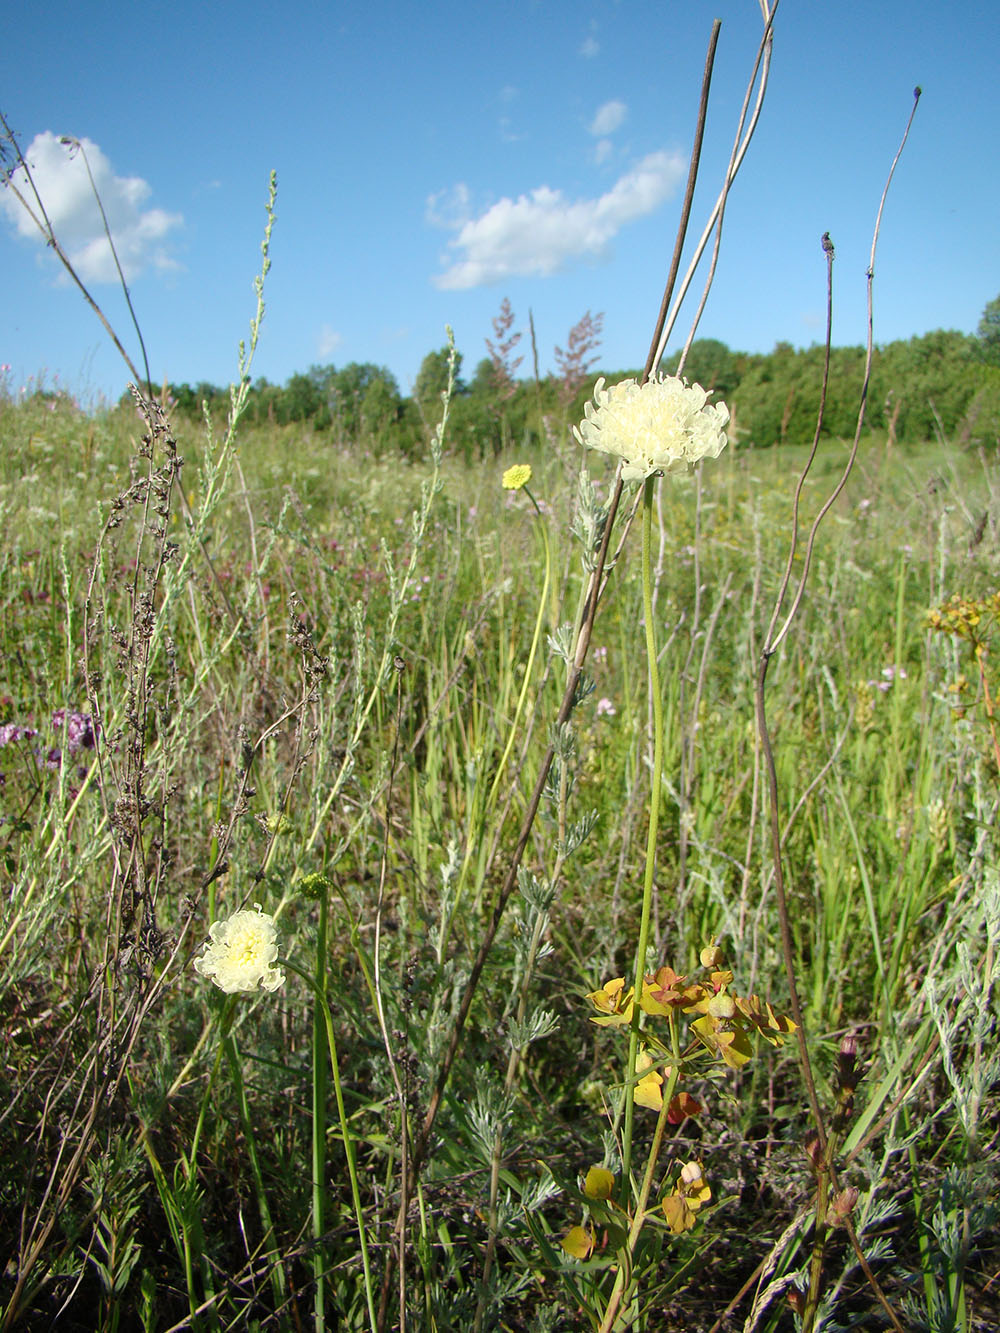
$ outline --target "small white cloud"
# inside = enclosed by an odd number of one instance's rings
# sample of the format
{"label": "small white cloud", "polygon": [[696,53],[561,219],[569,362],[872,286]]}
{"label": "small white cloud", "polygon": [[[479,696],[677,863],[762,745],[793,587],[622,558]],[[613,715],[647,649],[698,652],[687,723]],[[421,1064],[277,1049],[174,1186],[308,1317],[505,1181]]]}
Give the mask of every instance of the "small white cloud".
{"label": "small white cloud", "polygon": [[470,197],[468,187],[461,183],[437,192],[428,197],[425,208],[425,217],[427,222],[434,226],[448,228],[459,227],[467,221],[470,215],[469,209]]}
{"label": "small white cloud", "polygon": [[613,151],[613,145],[610,139],[602,139],[595,145],[594,154],[594,161],[599,165],[603,164],[611,155]]}
{"label": "small white cloud", "polygon": [[316,341],[317,355],[324,360],[332,355],[341,345],[344,337],[328,323],[324,323],[321,327]]}
{"label": "small white cloud", "polygon": [[596,58],[600,51],[600,46],[596,39],[592,36],[588,36],[581,45],[579,53],[583,58],[588,59]]}
{"label": "small white cloud", "polygon": [[510,143],[522,141],[526,136],[525,134],[516,132],[513,127],[513,122],[510,117],[504,116],[499,119],[498,126],[499,134],[502,141]]}
{"label": "small white cloud", "polygon": [[[461,255],[445,272],[432,278],[435,286],[446,291],[467,289],[516,276],[533,275],[548,276],[564,268],[571,260],[601,255],[624,225],[654,212],[675,190],[685,175],[685,163],[679,154],[660,151],[649,155],[617,181],[611,190],[596,198],[568,201],[561,192],[544,185],[514,200],[504,197],[478,217],[442,223],[458,232],[448,247]],[[428,202],[428,219],[443,217],[440,200],[451,192],[468,205],[468,191],[464,185],[432,197]]]}
{"label": "small white cloud", "polygon": [[[138,177],[116,177],[104,152],[88,138],[79,140],[86,155],[63,144],[54,133],[47,131],[36,136],[24,155],[56,236],[83,282],[118,282],[117,271],[87,171],[88,165],[106,214],[116,250],[126,277],[131,280],[149,266],[162,270],[179,267],[164,245],[169,233],[184,223],[181,215],[143,206],[152,192],[148,182]],[[10,189],[0,190],[0,205],[21,236],[44,242],[41,232]],[[10,179],[37,212],[37,204],[22,167]]]}
{"label": "small white cloud", "polygon": [[624,122],[627,116],[627,106],[619,100],[610,100],[602,105],[596,113],[590,127],[590,133],[597,137],[602,138],[615,132]]}

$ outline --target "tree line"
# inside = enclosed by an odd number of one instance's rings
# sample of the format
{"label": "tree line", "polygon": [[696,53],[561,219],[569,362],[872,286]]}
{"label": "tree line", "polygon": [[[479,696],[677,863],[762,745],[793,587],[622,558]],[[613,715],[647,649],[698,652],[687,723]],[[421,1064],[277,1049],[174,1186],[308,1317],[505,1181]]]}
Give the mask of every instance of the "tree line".
{"label": "tree line", "polygon": [[[462,376],[463,358],[458,354],[448,434],[451,448],[471,461],[502,452],[513,444],[529,447],[547,438],[561,437],[580,416],[596,382],[603,315],[587,312],[570,332],[565,349],[555,348],[555,372],[539,376],[533,324],[529,313],[533,374],[519,376],[525,347],[509,302],[505,298],[482,357],[469,379]],[[995,440],[1000,432],[1000,296],[986,306],[976,335],[940,330],[876,347],[866,399],[866,429],[902,443],[938,437]],[[329,434],[332,443],[357,445],[377,455],[393,452],[409,457],[421,456],[441,412],[441,397],[448,380],[448,348],[428,352],[408,396],[388,369],[371,363],[313,366],[278,386],[261,377],[251,385],[248,417],[257,423],[298,424]],[[736,352],[720,340],[705,338],[692,343],[683,374],[729,404],[734,441],[759,447],[810,441],[815,430],[824,361],[823,346],[798,349],[783,341],[767,354]],[[846,439],[855,433],[866,351],[861,346],[832,349],[823,434]],[[202,383],[169,385],[176,411],[194,413],[228,406],[228,389]],[[609,382],[640,373],[634,369],[601,372]],[[675,353],[662,368],[676,374],[680,353]]]}

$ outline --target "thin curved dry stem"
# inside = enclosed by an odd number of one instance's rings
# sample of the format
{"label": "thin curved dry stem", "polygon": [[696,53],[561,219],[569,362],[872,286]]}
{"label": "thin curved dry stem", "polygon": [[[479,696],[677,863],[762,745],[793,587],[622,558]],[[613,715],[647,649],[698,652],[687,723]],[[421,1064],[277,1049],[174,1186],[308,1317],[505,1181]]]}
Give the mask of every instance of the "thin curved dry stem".
{"label": "thin curved dry stem", "polygon": [[[786,635],[803,597],[817,535],[821,522],[846,485],[857,456],[865,417],[874,351],[873,328],[873,283],[875,256],[887,194],[911,128],[921,93],[919,86],[914,91],[914,102],[899,146],[890,168],[878,207],[867,272],[867,319],[866,354],[857,421],[851,449],[839,481],[814,519],[809,535],[802,570],[789,612],[780,630],[771,638],[781,610],[790,580],[797,531],[793,527],[792,544],[780,593],[765,642],[765,652],[774,652]],[[820,414],[811,451],[796,490],[793,515],[797,518],[799,501],[806,477],[816,453],[822,422],[822,410],[825,400],[830,354],[830,307],[828,299],[828,323],[825,354],[825,362]],[[824,250],[828,256],[828,272],[832,265],[833,249],[828,232],[823,237]]]}
{"label": "thin curved dry stem", "polygon": [[[505,910],[517,883],[517,872],[523,858],[555,754],[555,746],[550,744],[543,758],[506,875],[495,903],[494,909],[473,963],[458,1007],[447,1047],[428,1104],[424,1120],[413,1146],[410,1175],[411,1194],[429,1148],[434,1125],[453,1064],[459,1050],[466,1020],[484,968]],[[586,611],[577,642],[574,660],[554,726],[555,732],[568,721],[576,701],[577,692],[592,634],[600,595],[606,585],[603,578],[612,529],[622,491],[622,483],[619,476],[612,498],[601,546],[591,579],[586,602]]]}
{"label": "thin curved dry stem", "polygon": [[[677,373],[681,374],[692,344],[713,284],[721,247],[723,223],[727,199],[738,168],[737,160],[749,106],[750,95],[766,53],[767,62],[765,66],[757,106],[761,105],[769,68],[772,40],[773,15],[778,0],[768,13],[766,4],[762,4],[765,20],[765,27],[751,79],[746,92],[723,188],[714,211],[715,221],[714,225],[715,239],[708,272],[699,303],[692,320],[679,361]],[[756,124],[756,116],[746,140],[748,145]]]}
{"label": "thin curved dry stem", "polygon": [[85,147],[80,140],[72,136],[63,136],[59,141],[71,149],[79,152],[85,166],[93,195],[101,215],[103,229],[113,258],[125,299],[139,343],[145,372],[145,382],[147,395],[151,400],[154,395],[147,353],[143,336],[133,304],[127,282],[118,255],[102,200],[91,170]]}
{"label": "thin curved dry stem", "polygon": [[757,85],[757,96],[747,129],[731,161],[722,190],[707,222],[673,303],[669,316],[662,327],[652,365],[658,365],[664,353],[682,304],[711,234],[717,223],[730,189],[739,171],[756,129],[761,112],[768,81],[772,47],[772,25],[777,3],[768,8],[762,0],[761,8],[765,19],[765,30],[761,40],[753,72],[749,81],[740,120],[741,127],[744,122],[753,88]]}
{"label": "thin curved dry stem", "polygon": [[[816,453],[823,422],[829,366],[832,319],[832,268],[834,252],[828,233],[824,234],[823,247],[827,262],[827,328],[823,383],[815,436],[795,494],[790,554],[761,651],[755,697],[757,721],[764,760],[768,794],[772,863],[782,954],[802,1073],[816,1138],[816,1149],[813,1159],[816,1182],[816,1194],[813,1247],[809,1263],[810,1279],[803,1321],[804,1333],[810,1333],[816,1317],[828,1225],[827,1212],[830,1188],[836,1185],[836,1171],[833,1159],[834,1140],[828,1134],[812,1067],[797,985],[794,950],[783,869],[778,809],[777,775],[766,716],[765,685],[770,660],[788,630],[801,603],[819,525],[846,484],[857,455],[865,414],[873,353],[873,310],[872,295],[875,253],[888,189],[910,130],[920,94],[918,87],[904,134],[890,168],[877,213],[867,277],[867,352],[855,436],[843,473],[814,520],[810,531],[804,565],[789,612],[779,633],[774,633],[790,583],[801,490]],[[887,1310],[889,1306],[867,1263],[863,1268],[874,1293]]]}
{"label": "thin curved dry stem", "polygon": [[[19,144],[5,117],[0,112],[0,126],[7,141],[12,144],[16,160],[13,166],[6,171],[3,182],[6,188],[10,189],[40,230],[48,247],[52,249],[83,296],[100,321],[126,365],[136,384],[141,382],[142,378],[101,308],[82,281],[60,244],[36,186],[29,166],[23,155]],[[22,170],[34,196],[41,218],[37,215],[29,202],[15,184],[12,178],[16,170]]]}
{"label": "thin curved dry stem", "polygon": [[646,381],[657,365],[662,354],[659,349],[678,272],[691,211],[700,162],[712,75],[721,24],[717,18],[713,23],[706,60],[686,188],[676,235],[674,250],[661,304],[641,381]]}
{"label": "thin curved dry stem", "polygon": [[[415,1138],[410,1165],[411,1192],[428,1151],[434,1126],[451,1070],[460,1047],[465,1024],[484,967],[509,900],[517,884],[517,872],[525,851],[555,754],[555,747],[550,744],[542,761],[536,783],[527,807],[507,872],[494,906],[493,912],[476,955],[457,1011],[449,1040],[420,1130]],[[567,683],[555,723],[556,730],[567,722],[575,704],[578,687],[591,639],[599,601],[607,582],[609,545],[623,490],[620,468],[609,506],[600,549],[591,578],[585,602],[585,610]],[[701,105],[707,100],[712,65],[708,60],[703,80]],[[673,268],[668,277],[662,308],[669,305],[675,276]],[[718,33],[714,26],[709,51],[713,56]],[[678,228],[686,228],[690,207],[689,203]],[[697,170],[696,150],[700,150],[700,137],[692,156],[693,167]]]}

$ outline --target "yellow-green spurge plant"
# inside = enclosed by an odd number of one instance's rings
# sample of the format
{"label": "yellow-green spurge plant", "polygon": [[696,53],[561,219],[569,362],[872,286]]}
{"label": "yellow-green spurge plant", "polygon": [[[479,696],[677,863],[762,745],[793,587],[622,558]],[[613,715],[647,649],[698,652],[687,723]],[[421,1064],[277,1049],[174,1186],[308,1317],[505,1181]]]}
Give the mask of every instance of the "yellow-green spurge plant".
{"label": "yellow-green spurge plant", "polygon": [[[628,1035],[630,1050],[635,1032],[639,1037],[634,1066],[626,1053],[631,1104],[656,1112],[655,1126],[637,1192],[619,1190],[614,1172],[600,1164],[587,1171],[580,1199],[587,1217],[569,1230],[562,1240],[563,1249],[576,1260],[587,1261],[595,1272],[613,1269],[613,1284],[600,1321],[601,1329],[614,1328],[619,1310],[638,1301],[638,1276],[660,1257],[666,1236],[688,1233],[705,1214],[713,1196],[700,1160],[671,1162],[658,1189],[654,1185],[667,1131],[702,1113],[704,1106],[686,1087],[694,1080],[714,1081],[751,1061],[757,1037],[777,1047],[796,1025],[755,994],[745,998],[732,990],[735,974],[725,966],[722,948],[714,940],[700,951],[701,977],[680,976],[667,965],[642,978],[640,992],[619,976],[586,997],[597,1011],[590,1022]],[[595,1285],[594,1292],[604,1301],[604,1293]]]}

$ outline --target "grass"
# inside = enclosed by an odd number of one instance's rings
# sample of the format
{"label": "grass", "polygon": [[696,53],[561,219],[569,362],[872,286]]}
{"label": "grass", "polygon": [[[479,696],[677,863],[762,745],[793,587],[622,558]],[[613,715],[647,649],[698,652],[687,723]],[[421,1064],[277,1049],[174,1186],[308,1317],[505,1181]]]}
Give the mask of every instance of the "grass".
{"label": "grass", "polygon": [[[225,424],[174,422],[150,393],[129,409],[83,416],[63,393],[0,394],[4,543],[2,601],[3,1129],[0,1222],[10,1255],[0,1283],[0,1327],[554,1330],[915,1328],[947,1333],[995,1327],[996,988],[1000,917],[994,846],[1000,754],[995,707],[997,472],[992,450],[831,444],[808,466],[804,451],[732,449],[713,467],[627,492],[549,420],[535,423],[545,451],[473,470],[448,453],[448,392],[423,462],[380,459],[300,430],[247,429],[242,422],[261,320],[276,188],[272,174],[255,312]],[[719,24],[710,41],[686,200],[648,373],[670,334]],[[765,28],[714,224],[757,121],[770,61],[770,13]],[[666,449],[688,389],[635,390]],[[688,442],[720,443],[705,414]],[[76,278],[34,195],[46,240]],[[4,121],[24,190],[31,176]]]}
{"label": "grass", "polygon": [[[632,969],[645,860],[649,727],[638,532],[631,534],[600,606],[587,673],[594,687],[556,739],[556,762],[524,852],[521,886],[494,937],[420,1171],[408,1173],[474,958],[486,935],[567,679],[558,648],[579,618],[593,542],[575,537],[610,491],[609,475],[567,437],[542,454],[470,470],[445,454],[439,463],[365,458],[298,429],[250,428],[229,445],[178,422],[179,473],[168,440],[126,408],[89,416],[41,396],[1,406],[3,547],[0,695],[10,738],[2,750],[3,1227],[10,1259],[0,1289],[8,1323],[74,1328],[389,1327],[510,1329],[596,1327],[614,1281],[615,1217],[580,1187],[590,1166],[619,1168],[622,1050],[584,997]],[[841,1136],[840,1184],[859,1190],[852,1216],[862,1249],[906,1327],[988,1329],[997,1319],[989,1206],[997,916],[993,835],[997,774],[976,666],[965,640],[928,629],[925,613],[954,593],[980,598],[996,589],[996,460],[932,445],[868,449],[820,535],[803,611],[772,665],[767,687],[796,975],[822,1102],[833,1113],[843,1092],[842,1037],[856,1035],[863,1078]],[[661,483],[651,543],[666,753],[648,958],[692,975],[709,940],[720,938],[736,989],[787,1007],[753,701],[757,657],[786,554],[791,497],[804,450],[731,450],[701,476]],[[690,1085],[706,1112],[669,1130],[653,1206],[685,1160],[700,1160],[713,1197],[693,1229],[673,1238],[660,1222],[638,1255],[629,1326],[710,1328],[764,1260],[755,1328],[793,1327],[789,1294],[808,1264],[810,1114],[792,1044],[764,1048],[743,1070],[705,1065]],[[278,921],[287,980],[275,995],[222,997],[191,968],[211,921],[258,901]],[[841,1230],[827,1241],[821,1318],[888,1326]],[[823,452],[804,492],[814,512],[842,465],[846,444]],[[100,717],[96,748],[71,749],[57,708]],[[529,462],[540,513],[499,479],[512,461]],[[636,1171],[646,1159],[657,1115],[635,1108]],[[571,1258],[560,1240],[582,1221],[598,1245],[588,1258]],[[752,1290],[726,1325],[744,1326]],[[543,586],[543,532],[553,571]]]}

